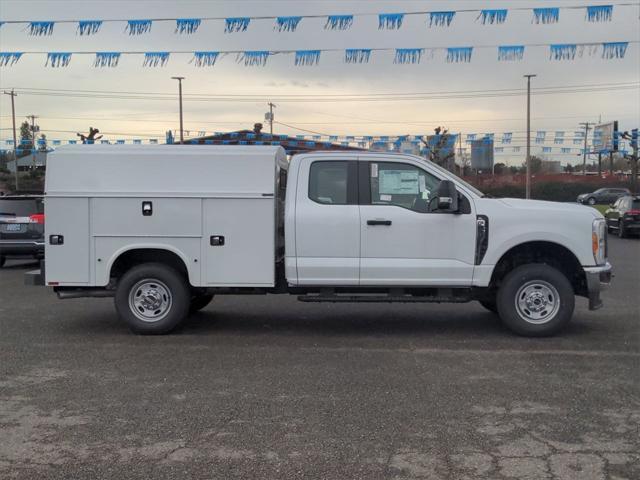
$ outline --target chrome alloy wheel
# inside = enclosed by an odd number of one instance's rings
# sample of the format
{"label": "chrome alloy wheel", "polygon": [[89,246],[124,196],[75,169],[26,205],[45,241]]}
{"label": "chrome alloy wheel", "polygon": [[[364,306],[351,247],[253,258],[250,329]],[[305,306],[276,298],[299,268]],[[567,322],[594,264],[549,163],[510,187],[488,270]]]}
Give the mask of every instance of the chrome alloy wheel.
{"label": "chrome alloy wheel", "polygon": [[534,280],[526,283],[520,287],[516,295],[515,300],[516,310],[521,318],[529,323],[536,324],[543,324],[553,319],[557,313],[560,307],[560,297],[556,288],[549,283],[541,280]]}
{"label": "chrome alloy wheel", "polygon": [[129,295],[129,307],[136,317],[145,322],[153,323],[162,319],[167,315],[171,308],[172,304],[172,297],[169,289],[164,283],[154,279],[143,279],[135,284],[131,289]]}

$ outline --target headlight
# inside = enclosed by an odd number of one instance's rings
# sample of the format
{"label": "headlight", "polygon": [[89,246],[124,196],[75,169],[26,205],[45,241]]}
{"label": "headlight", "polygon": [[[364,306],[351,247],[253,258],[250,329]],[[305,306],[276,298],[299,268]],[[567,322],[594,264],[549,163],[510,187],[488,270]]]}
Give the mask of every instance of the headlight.
{"label": "headlight", "polygon": [[606,224],[604,219],[600,218],[601,219],[595,219],[592,224],[592,248],[594,259],[597,265],[603,265],[606,261],[607,251],[606,247],[607,239]]}

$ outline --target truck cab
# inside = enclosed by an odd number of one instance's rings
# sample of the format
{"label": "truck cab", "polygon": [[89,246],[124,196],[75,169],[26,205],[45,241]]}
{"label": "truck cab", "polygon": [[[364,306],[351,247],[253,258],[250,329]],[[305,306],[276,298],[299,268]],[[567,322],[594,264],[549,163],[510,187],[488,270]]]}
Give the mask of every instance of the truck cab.
{"label": "truck cab", "polygon": [[587,206],[525,200],[487,198],[474,187],[427,160],[412,155],[366,152],[320,152],[294,156],[288,161],[281,147],[157,146],[88,146],[60,148],[50,156],[46,181],[46,284],[53,287],[60,298],[113,295],[117,312],[134,332],[148,334],[171,332],[191,311],[205,307],[216,294],[292,294],[307,302],[465,302],[476,300],[499,316],[515,333],[533,336],[550,335],[560,330],[573,315],[575,296],[587,297],[591,309],[601,308],[600,288],[611,279],[611,267],[606,258],[606,231],[603,216]]}

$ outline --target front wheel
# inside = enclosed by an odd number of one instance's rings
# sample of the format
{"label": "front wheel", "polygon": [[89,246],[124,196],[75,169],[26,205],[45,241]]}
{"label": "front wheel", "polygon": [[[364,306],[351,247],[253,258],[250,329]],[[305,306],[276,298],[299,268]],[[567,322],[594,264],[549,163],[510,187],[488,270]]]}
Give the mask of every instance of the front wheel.
{"label": "front wheel", "polygon": [[0,268],[4,267],[6,261],[6,257],[4,256],[0,256]]}
{"label": "front wheel", "polygon": [[535,337],[553,335],[565,326],[570,320],[574,311],[575,301],[572,285],[563,273],[550,266],[542,264],[528,264],[516,268],[505,277],[497,294],[497,304],[498,312],[503,323],[514,332],[521,335]]}
{"label": "front wheel", "polygon": [[592,206],[596,204],[596,199],[594,197],[590,197],[587,201],[588,204]]}
{"label": "front wheel", "polygon": [[181,323],[187,316],[189,311],[191,296],[186,279],[175,270],[165,265],[157,263],[147,263],[135,267],[125,273],[118,283],[115,296],[115,306],[119,316],[125,321],[133,332],[140,334],[161,334],[168,333]]}

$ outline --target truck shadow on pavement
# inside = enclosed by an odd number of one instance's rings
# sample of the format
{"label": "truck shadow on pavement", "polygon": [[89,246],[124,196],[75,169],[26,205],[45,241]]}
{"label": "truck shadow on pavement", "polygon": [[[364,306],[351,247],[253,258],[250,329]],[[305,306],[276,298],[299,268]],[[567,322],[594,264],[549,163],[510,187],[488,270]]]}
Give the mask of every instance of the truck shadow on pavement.
{"label": "truck shadow on pavement", "polygon": [[[236,315],[226,313],[200,312],[191,316],[175,333],[183,335],[217,333],[244,335],[263,334],[310,334],[320,336],[347,335],[360,336],[395,336],[428,337],[436,335],[452,335],[471,338],[521,338],[507,330],[496,315],[480,310],[476,312],[458,312],[454,314],[442,312],[423,312],[418,318],[414,312],[398,312],[391,309],[373,314],[364,312],[354,314],[318,313],[301,317],[288,314],[277,317],[268,314]],[[557,337],[589,334],[591,326],[579,321],[572,321]]]}
{"label": "truck shadow on pavement", "polygon": [[[214,303],[205,310],[193,314],[166,338],[223,336],[227,338],[256,336],[289,338],[293,337],[324,338],[337,336],[360,337],[389,337],[415,339],[426,339],[434,337],[459,340],[489,340],[508,339],[536,342],[546,339],[526,339],[513,334],[502,325],[497,315],[488,312],[474,302],[461,306],[450,307],[443,305],[418,306],[414,305],[356,305],[350,304],[310,306],[287,300],[280,306],[267,301],[256,301],[254,306],[232,300],[225,300],[221,306]],[[74,301],[68,304],[72,311],[66,310],[63,317],[52,313],[57,325],[51,326],[61,334],[74,334],[96,336],[114,336],[129,335],[135,338],[145,338],[131,334],[126,325],[119,320],[113,308],[111,299],[89,299]],[[581,318],[581,312],[576,312],[576,317],[564,330],[557,334],[555,338],[569,337],[578,340],[582,337],[590,337],[599,329],[598,325]],[[96,302],[103,304],[96,309]]]}

